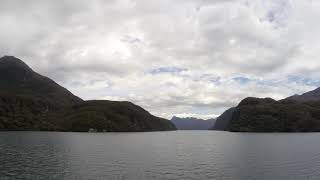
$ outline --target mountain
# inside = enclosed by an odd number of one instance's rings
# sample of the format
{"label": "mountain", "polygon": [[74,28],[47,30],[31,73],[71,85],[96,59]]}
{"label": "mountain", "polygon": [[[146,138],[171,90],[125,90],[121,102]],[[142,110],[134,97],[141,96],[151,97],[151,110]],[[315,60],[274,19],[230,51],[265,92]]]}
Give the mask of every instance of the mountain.
{"label": "mountain", "polygon": [[213,130],[218,130],[222,131],[226,130],[229,123],[232,118],[233,113],[235,109],[234,107],[232,108],[231,108],[226,111],[218,117],[213,127],[210,128]]}
{"label": "mountain", "polygon": [[246,98],[237,106],[234,112],[231,120],[227,130],[231,131],[248,132],[320,132],[320,102],[318,101],[303,102],[289,101],[288,100],[276,101],[270,98],[266,98],[262,99],[258,98]]}
{"label": "mountain", "polygon": [[[300,102],[286,99],[278,101],[274,100],[270,98],[256,98],[250,97],[241,101],[238,106],[233,109],[232,114],[228,114],[226,117],[225,122],[230,121],[225,127],[217,130],[223,130],[235,132],[320,132],[320,101],[312,101]],[[218,129],[214,127],[213,129]]]}
{"label": "mountain", "polygon": [[0,59],[0,95],[9,96],[17,96],[25,98],[29,98],[35,100],[40,100],[45,103],[49,106],[53,108],[58,108],[66,106],[71,106],[84,101],[56,83],[52,80],[39,74],[35,72],[22,61],[12,56],[5,56]]}
{"label": "mountain", "polygon": [[98,131],[145,131],[176,130],[175,126],[169,121],[152,115],[140,107],[129,102],[101,101],[84,101],[50,79],[35,72],[22,61],[12,56],[5,56],[0,59],[0,130],[43,130],[66,131],[88,131],[95,128]]}
{"label": "mountain", "polygon": [[130,102],[121,102],[101,100],[94,100],[88,101],[72,107],[61,113],[59,119],[61,119],[64,128],[68,131],[88,131],[88,128],[92,129],[96,129],[98,131],[127,132],[128,131],[132,132],[145,131],[157,131],[172,130],[176,130],[175,126],[168,120],[154,116],[142,108]]}
{"label": "mountain", "polygon": [[190,117],[186,118],[182,118],[176,117],[174,116],[171,120],[172,123],[176,126],[178,130],[206,130],[210,129],[213,125],[215,121],[215,119],[204,120]]}
{"label": "mountain", "polygon": [[307,92],[301,95],[297,95],[291,96],[285,99],[287,100],[291,100],[301,102],[316,101],[320,101],[320,88],[318,88],[312,91]]}
{"label": "mountain", "polygon": [[320,87],[312,91],[299,95],[294,95],[279,101],[274,100],[270,98],[256,98],[252,97],[246,98],[239,103],[237,107],[229,109],[219,117],[218,117],[213,130],[221,130],[239,132],[320,132]]}

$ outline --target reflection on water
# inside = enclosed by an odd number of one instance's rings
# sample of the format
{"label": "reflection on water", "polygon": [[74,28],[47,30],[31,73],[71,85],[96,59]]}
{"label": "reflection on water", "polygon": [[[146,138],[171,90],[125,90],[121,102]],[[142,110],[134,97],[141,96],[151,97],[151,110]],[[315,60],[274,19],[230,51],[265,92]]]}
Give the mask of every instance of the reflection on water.
{"label": "reflection on water", "polygon": [[296,134],[261,134],[235,133],[208,131],[176,131],[171,132],[127,133],[72,133],[50,132],[0,132],[0,179],[105,179],[111,180],[116,179],[196,179],[267,179],[320,179],[320,145],[318,141],[320,134],[316,133]]}

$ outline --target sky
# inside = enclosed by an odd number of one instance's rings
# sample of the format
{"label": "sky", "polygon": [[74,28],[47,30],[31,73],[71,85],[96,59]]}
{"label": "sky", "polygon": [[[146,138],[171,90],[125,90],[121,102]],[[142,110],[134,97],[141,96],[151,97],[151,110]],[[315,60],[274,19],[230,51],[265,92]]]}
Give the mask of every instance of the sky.
{"label": "sky", "polygon": [[143,107],[153,114],[164,118],[192,116],[205,119],[217,116],[229,108],[237,105],[244,97],[270,97],[278,100],[294,94],[300,94],[320,86],[320,63],[319,59],[320,49],[320,1],[316,0],[169,0],[68,0],[61,1],[48,0],[0,0],[0,56],[11,55],[22,59],[36,71],[51,78],[78,96],[87,100],[91,99],[131,101]]}

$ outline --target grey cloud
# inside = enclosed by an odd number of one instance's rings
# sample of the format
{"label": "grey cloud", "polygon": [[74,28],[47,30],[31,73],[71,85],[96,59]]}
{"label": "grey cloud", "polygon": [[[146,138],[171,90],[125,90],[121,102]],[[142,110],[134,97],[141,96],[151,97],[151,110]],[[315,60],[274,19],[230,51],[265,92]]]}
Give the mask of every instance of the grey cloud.
{"label": "grey cloud", "polygon": [[[101,99],[105,98],[129,100],[145,107],[153,113],[168,118],[174,114],[198,114],[202,116],[221,113],[225,109],[236,104],[245,96],[268,96],[278,98],[314,88],[315,84],[301,83],[293,87],[292,83],[285,79],[290,75],[303,75],[307,78],[320,78],[318,56],[320,41],[318,35],[320,27],[315,22],[320,16],[320,3],[315,1],[281,0],[264,1],[258,0],[179,0],[175,1],[167,0],[160,1],[148,0],[97,0],[93,1],[79,0],[54,1],[50,0],[2,0],[0,4],[0,55],[14,55],[24,60],[37,71],[52,78],[68,88],[78,95],[86,99],[96,98]],[[244,84],[233,81],[234,77],[244,77],[254,80]]]}

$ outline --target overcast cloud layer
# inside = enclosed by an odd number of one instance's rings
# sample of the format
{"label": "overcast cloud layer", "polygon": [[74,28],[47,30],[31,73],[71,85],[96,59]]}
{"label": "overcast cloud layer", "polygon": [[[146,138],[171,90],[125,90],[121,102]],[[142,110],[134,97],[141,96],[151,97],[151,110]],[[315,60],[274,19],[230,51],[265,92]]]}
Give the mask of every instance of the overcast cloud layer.
{"label": "overcast cloud layer", "polygon": [[48,0],[0,0],[0,55],[13,55],[22,59],[35,70],[53,79],[70,90],[75,94],[85,99],[129,100],[139,105],[156,115],[169,118],[174,115],[207,118],[218,115],[228,108],[235,105],[242,99],[248,96],[269,97],[280,99],[290,95],[314,89],[320,85],[320,62],[318,58],[320,51],[320,1],[312,0],[201,0],[68,0],[60,1]]}

